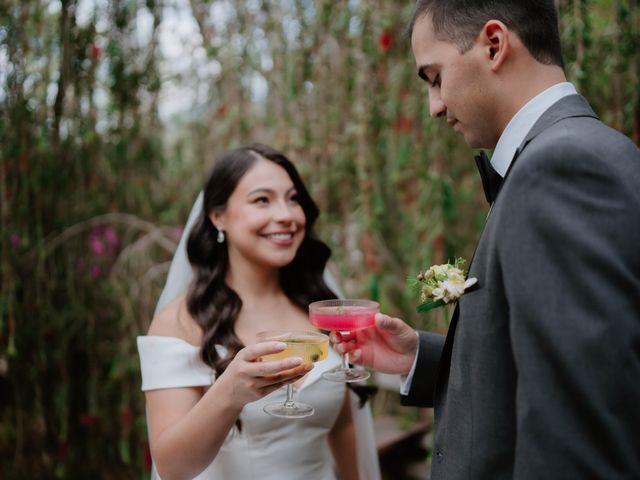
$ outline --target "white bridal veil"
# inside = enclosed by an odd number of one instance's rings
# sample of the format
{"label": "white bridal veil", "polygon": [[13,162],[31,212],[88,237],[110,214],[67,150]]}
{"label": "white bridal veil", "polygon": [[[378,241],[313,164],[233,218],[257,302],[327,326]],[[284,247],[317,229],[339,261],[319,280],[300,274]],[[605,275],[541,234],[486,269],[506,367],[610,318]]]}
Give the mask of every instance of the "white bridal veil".
{"label": "white bridal veil", "polygon": [[[170,266],[165,286],[157,303],[155,313],[172,300],[187,290],[193,276],[191,267],[187,258],[186,247],[187,238],[203,207],[203,195],[201,191],[192,208],[186,225]],[[356,433],[358,457],[359,476],[360,480],[380,480],[381,476],[379,467],[371,412],[368,404],[359,409],[357,396],[351,392],[351,404]],[[337,281],[329,271],[325,270],[324,275],[325,283],[339,296],[343,296]]]}

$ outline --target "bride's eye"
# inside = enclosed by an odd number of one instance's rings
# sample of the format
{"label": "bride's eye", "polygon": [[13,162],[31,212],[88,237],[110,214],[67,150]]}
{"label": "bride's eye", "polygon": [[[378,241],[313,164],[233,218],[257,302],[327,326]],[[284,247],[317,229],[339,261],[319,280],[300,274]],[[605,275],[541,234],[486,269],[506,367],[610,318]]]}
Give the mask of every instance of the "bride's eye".
{"label": "bride's eye", "polygon": [[294,194],[293,194],[289,197],[289,201],[295,203],[300,203],[300,196],[296,193]]}

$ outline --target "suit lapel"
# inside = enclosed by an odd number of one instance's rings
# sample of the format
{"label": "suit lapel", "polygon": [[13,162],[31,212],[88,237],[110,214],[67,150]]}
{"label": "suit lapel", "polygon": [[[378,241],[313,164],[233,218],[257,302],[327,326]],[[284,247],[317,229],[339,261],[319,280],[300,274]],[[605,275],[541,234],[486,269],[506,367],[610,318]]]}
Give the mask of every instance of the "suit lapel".
{"label": "suit lapel", "polygon": [[449,327],[441,356],[441,360],[438,366],[437,383],[435,393],[435,408],[434,412],[437,420],[444,410],[443,409],[446,402],[446,395],[449,378],[451,363],[453,344],[455,333],[457,327],[459,315],[459,306],[456,304]]}
{"label": "suit lapel", "polygon": [[502,185],[503,185],[513,166],[522,152],[531,141],[542,132],[562,120],[567,118],[586,117],[598,118],[584,97],[578,94],[566,96],[559,100],[548,109],[543,114],[534,125],[516,151],[515,155],[506,173]]}

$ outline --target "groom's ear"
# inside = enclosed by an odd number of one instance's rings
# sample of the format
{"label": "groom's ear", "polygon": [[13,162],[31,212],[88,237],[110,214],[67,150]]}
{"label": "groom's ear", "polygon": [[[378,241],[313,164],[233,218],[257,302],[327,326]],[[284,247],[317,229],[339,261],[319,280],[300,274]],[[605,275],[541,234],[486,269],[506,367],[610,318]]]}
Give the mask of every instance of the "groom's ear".
{"label": "groom's ear", "polygon": [[505,24],[497,20],[489,20],[483,28],[477,40],[482,45],[483,49],[486,53],[486,59],[490,62],[490,66],[492,70],[496,71],[500,69],[502,65],[508,57],[511,49],[510,38],[510,33]]}

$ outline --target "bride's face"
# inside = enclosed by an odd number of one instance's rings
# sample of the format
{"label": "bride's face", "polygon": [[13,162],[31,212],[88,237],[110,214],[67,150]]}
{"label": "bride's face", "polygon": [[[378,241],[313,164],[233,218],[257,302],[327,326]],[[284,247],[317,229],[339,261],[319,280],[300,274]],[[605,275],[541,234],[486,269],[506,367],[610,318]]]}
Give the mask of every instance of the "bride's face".
{"label": "bride's face", "polygon": [[224,230],[228,247],[230,263],[242,259],[261,266],[279,268],[287,265],[293,260],[305,234],[305,214],[297,199],[297,193],[293,183],[287,172],[281,167],[273,162],[259,158],[241,179],[229,199],[224,211],[210,214],[216,228]]}

